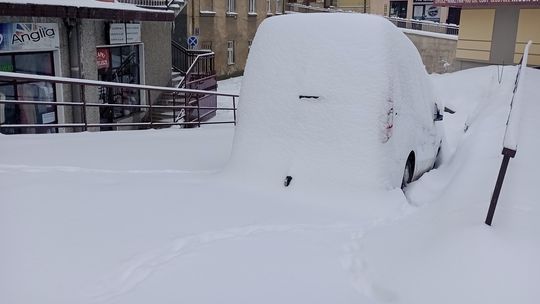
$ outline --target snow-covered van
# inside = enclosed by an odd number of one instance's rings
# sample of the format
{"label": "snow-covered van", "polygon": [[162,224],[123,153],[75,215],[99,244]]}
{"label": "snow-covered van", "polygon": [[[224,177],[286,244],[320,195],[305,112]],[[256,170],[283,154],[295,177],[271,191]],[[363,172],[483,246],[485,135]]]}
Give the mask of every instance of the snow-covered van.
{"label": "snow-covered van", "polygon": [[433,167],[441,144],[440,126],[437,121],[442,119],[426,72],[416,48],[400,30],[382,17],[358,14],[296,14],[269,18],[259,28],[250,51],[240,94],[240,105],[231,161],[228,170],[246,181],[298,188],[328,188],[341,189],[345,187],[377,189],[394,189],[408,183]]}

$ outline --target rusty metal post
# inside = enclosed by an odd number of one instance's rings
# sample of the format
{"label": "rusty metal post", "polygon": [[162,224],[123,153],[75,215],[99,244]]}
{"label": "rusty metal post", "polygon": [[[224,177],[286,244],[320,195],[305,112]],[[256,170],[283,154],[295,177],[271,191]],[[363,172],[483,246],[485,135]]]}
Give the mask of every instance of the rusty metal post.
{"label": "rusty metal post", "polygon": [[494,191],[491,200],[490,205],[486,219],[484,224],[491,226],[498,200],[502,187],[510,159],[515,157],[517,151],[507,148],[503,148],[502,155],[503,153],[503,158],[499,172]]}

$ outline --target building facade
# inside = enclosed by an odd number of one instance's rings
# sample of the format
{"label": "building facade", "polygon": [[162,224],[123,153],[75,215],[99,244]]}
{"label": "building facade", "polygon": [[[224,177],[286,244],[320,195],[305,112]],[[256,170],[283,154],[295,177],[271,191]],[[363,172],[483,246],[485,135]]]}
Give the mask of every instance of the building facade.
{"label": "building facade", "polygon": [[463,69],[473,67],[494,64],[517,64],[522,58],[525,46],[529,40],[533,41],[529,57],[529,64],[533,66],[540,66],[540,1],[529,1],[517,2],[509,0],[464,1],[456,0],[449,1],[443,0],[437,0],[437,4],[443,6],[450,4],[462,6],[461,22],[456,54],[456,58]]}
{"label": "building facade", "polygon": [[[98,4],[90,7],[60,6],[36,4],[32,5],[2,4],[0,6],[0,71],[108,81],[112,82],[166,86],[171,82],[171,57],[170,34],[175,14],[141,9],[131,5],[118,4],[118,8],[113,5],[103,8]],[[150,98],[139,91],[110,89],[56,84],[44,82],[13,81],[0,82],[0,100],[64,102],[80,102],[83,98],[87,102],[137,104],[145,104],[156,101],[157,95]],[[67,128],[2,128],[1,125],[78,123],[82,121],[83,112],[76,107],[49,105],[0,104],[0,132],[6,134],[31,133],[47,133],[71,131]],[[85,114],[88,123],[134,122],[142,120],[146,113],[136,109],[102,108],[89,109]]]}
{"label": "building facade", "polygon": [[[176,30],[173,39],[190,48],[212,50],[215,54],[215,65],[218,78],[226,78],[241,75],[244,70],[251,43],[254,38],[257,29],[261,22],[268,17],[283,14],[285,9],[284,0],[191,0],[177,18],[176,27],[180,32]],[[188,37],[196,37],[197,45],[193,46],[187,44]],[[184,34],[180,31],[184,26],[186,30]]]}

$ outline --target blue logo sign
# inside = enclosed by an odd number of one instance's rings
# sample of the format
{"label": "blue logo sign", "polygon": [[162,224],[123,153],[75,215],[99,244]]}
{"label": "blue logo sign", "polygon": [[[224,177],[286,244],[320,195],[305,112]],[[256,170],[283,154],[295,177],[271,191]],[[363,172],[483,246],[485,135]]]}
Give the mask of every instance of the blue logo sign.
{"label": "blue logo sign", "polygon": [[196,36],[190,36],[189,38],[188,36],[187,43],[189,47],[196,47],[198,44],[198,37]]}

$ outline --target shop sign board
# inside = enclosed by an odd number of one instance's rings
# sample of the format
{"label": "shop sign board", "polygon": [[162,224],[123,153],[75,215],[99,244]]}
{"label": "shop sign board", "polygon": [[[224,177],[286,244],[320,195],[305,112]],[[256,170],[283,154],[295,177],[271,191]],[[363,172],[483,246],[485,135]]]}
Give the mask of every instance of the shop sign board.
{"label": "shop sign board", "polygon": [[38,50],[60,49],[59,31],[57,23],[0,23],[0,51]]}
{"label": "shop sign board", "polygon": [[139,24],[126,24],[126,37],[127,43],[140,43],[141,41],[141,25]]}
{"label": "shop sign board", "polygon": [[536,6],[540,5],[540,0],[434,0],[434,4],[441,6],[482,6],[503,5],[532,5]]}
{"label": "shop sign board", "polygon": [[440,22],[440,8],[432,5],[428,5],[427,7],[426,5],[425,12],[426,18],[424,19],[431,21]]}
{"label": "shop sign board", "polygon": [[110,64],[110,53],[108,48],[98,48],[97,51],[97,65],[98,69],[104,69],[109,68]]}
{"label": "shop sign board", "polygon": [[111,23],[109,33],[109,40],[111,45],[119,44],[134,43],[141,43],[141,24],[121,23]]}
{"label": "shop sign board", "polygon": [[127,40],[126,33],[126,25],[123,23],[112,23],[110,24],[109,37],[110,43],[111,45],[118,44],[126,44]]}

